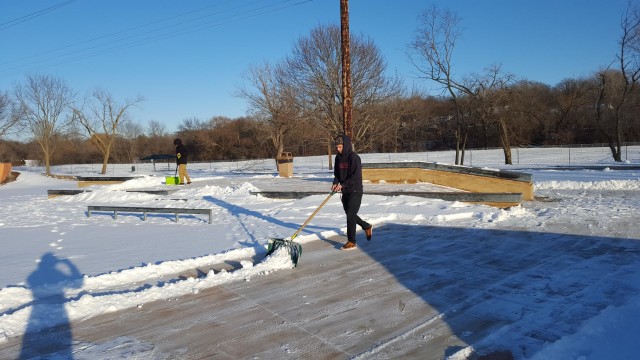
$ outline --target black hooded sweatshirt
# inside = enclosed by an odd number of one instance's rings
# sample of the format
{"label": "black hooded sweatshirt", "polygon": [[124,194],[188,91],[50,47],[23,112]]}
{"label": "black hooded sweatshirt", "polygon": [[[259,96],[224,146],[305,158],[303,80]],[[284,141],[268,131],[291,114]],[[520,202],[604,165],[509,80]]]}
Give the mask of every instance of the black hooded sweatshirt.
{"label": "black hooded sweatshirt", "polygon": [[346,135],[340,135],[343,140],[343,149],[342,154],[337,154],[335,158],[334,173],[335,177],[333,183],[336,184],[340,183],[342,186],[342,193],[363,192],[362,177],[362,169],[361,160],[358,154],[353,151],[352,143],[350,137]]}
{"label": "black hooded sweatshirt", "polygon": [[185,146],[180,142],[179,142],[176,147],[176,162],[178,165],[183,164],[187,164],[188,162],[187,157],[188,159],[188,153]]}

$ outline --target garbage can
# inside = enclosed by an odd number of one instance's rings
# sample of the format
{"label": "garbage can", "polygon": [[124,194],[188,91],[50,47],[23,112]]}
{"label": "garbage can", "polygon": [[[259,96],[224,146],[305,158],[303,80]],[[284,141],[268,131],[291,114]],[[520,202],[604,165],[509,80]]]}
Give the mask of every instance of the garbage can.
{"label": "garbage can", "polygon": [[280,177],[293,177],[293,155],[289,152],[282,152],[277,158],[277,164],[278,172]]}

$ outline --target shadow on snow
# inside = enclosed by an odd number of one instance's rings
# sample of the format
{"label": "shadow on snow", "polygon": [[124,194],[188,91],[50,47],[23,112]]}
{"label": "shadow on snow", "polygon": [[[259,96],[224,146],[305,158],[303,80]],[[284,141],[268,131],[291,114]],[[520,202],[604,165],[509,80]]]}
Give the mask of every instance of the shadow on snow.
{"label": "shadow on snow", "polygon": [[[67,259],[59,259],[53,253],[47,252],[41,258],[36,270],[28,276],[27,281],[33,295],[32,307],[28,323],[22,341],[22,346],[19,359],[29,359],[46,354],[55,354],[55,358],[66,359],[73,359],[72,348],[73,337],[69,320],[65,308],[65,304],[68,300],[65,296],[65,289],[69,287],[82,287],[82,275],[73,263]],[[42,329],[43,324],[57,323],[56,327]]]}
{"label": "shadow on snow", "polygon": [[[295,231],[298,230],[302,223],[298,224],[282,221],[270,216],[265,215],[259,212],[247,209],[247,208],[232,204],[220,199],[210,196],[205,196],[203,199],[227,210],[231,214],[237,218],[240,225],[252,241],[249,242],[238,241],[245,246],[255,247],[255,245],[265,241],[268,239],[256,239],[252,229],[247,228],[241,216],[247,216],[263,220],[267,224],[274,224],[285,228],[292,229],[291,234],[285,234],[285,236],[292,236]],[[332,228],[326,228],[311,225],[305,228],[305,230],[310,233],[325,230],[335,230]]]}

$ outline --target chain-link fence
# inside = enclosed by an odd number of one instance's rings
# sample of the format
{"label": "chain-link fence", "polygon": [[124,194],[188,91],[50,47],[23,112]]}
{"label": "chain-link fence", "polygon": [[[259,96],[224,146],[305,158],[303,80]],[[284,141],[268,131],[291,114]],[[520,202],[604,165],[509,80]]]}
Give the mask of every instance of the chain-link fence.
{"label": "chain-link fence", "polygon": [[[512,165],[561,165],[584,164],[608,164],[615,163],[610,149],[607,144],[575,144],[569,145],[530,147],[515,147],[511,148]],[[407,161],[437,162],[451,164],[455,163],[455,150],[412,153],[362,154],[363,160],[367,162],[382,161],[388,162]],[[464,165],[473,166],[479,166],[504,165],[505,159],[504,151],[500,148],[493,148],[489,149],[466,149],[464,156]],[[625,143],[621,149],[622,163],[640,164],[640,143]]]}
{"label": "chain-link fence", "polygon": [[[512,161],[513,166],[579,165],[600,165],[627,164],[640,165],[640,143],[625,143],[621,150],[622,163],[616,163],[607,144],[550,146],[542,147],[515,147],[511,149]],[[248,173],[273,175],[276,170],[276,163],[274,159],[257,159],[253,160],[221,161],[208,161],[190,162],[188,168],[190,172],[211,175],[215,175],[218,171],[225,174],[232,173]],[[365,153],[359,155],[364,163],[413,161],[420,162],[433,162],[447,164],[455,164],[455,150],[408,153]],[[466,149],[463,164],[469,166],[487,166],[504,167],[504,152],[500,147],[491,149]],[[162,164],[154,168],[152,163],[139,163],[133,164],[109,164],[107,175],[127,173],[133,175],[144,173],[167,174],[172,175],[175,169],[175,164]],[[301,157],[294,157],[295,172],[300,173],[312,169],[325,171],[330,169],[329,162],[327,155]],[[67,174],[96,173],[100,172],[101,164],[70,164],[54,166],[54,172]]]}

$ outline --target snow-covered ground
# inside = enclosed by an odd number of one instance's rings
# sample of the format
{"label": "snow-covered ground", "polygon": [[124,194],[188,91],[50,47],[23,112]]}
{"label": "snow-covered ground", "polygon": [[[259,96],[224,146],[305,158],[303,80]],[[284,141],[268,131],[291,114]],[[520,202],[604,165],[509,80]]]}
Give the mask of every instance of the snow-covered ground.
{"label": "snow-covered ground", "polygon": [[[182,187],[164,185],[164,176],[173,175],[173,164],[137,164],[133,173],[130,165],[110,165],[108,176],[140,176],[121,184],[88,187],[89,193],[47,199],[47,189],[78,189],[74,181],[43,177],[39,167],[18,167],[19,179],[0,188],[0,345],[26,333],[24,344],[30,333],[56,325],[62,325],[160,300],[195,294],[204,289],[288,269],[292,266],[287,253],[278,253],[262,261],[246,260],[260,257],[269,238],[291,236],[323,200],[325,196],[312,196],[297,200],[279,200],[253,195],[252,191],[293,190],[329,191],[332,177],[327,165],[327,156],[294,158],[294,178],[279,178],[273,160],[189,164],[193,184]],[[547,359],[634,359],[640,356],[640,343],[634,338],[640,331],[637,320],[640,316],[640,244],[628,246],[640,240],[638,225],[640,204],[640,147],[625,148],[623,164],[612,162],[607,148],[561,149],[519,149],[514,152],[514,166],[504,166],[501,150],[469,151],[466,163],[478,167],[533,173],[536,196],[541,200],[506,210],[486,206],[404,196],[365,196],[359,215],[378,227],[393,224],[470,229],[504,229],[535,232],[584,235],[586,247],[591,236],[620,240],[621,251],[628,252],[628,262],[621,264],[615,287],[623,287],[612,303],[588,318],[576,317],[575,332],[564,334],[559,340],[533,346],[534,352],[521,353],[517,335],[527,333],[528,328],[507,329],[481,340],[484,345],[493,343],[507,348],[518,358]],[[334,196],[296,239],[301,243],[342,234],[346,231],[343,211],[338,197]],[[211,208],[214,215],[212,225],[203,215],[182,215],[177,223],[171,214],[150,214],[145,222],[138,213],[121,213],[116,221],[111,213],[99,212],[87,217],[87,205],[110,205]],[[452,163],[452,151],[409,154],[362,154],[363,162],[416,161]],[[176,274],[235,260],[242,261],[240,268],[183,280],[176,279]],[[55,174],[97,176],[98,165],[65,165],[52,168]],[[399,185],[385,184],[365,184],[365,190],[397,189],[444,190],[429,184]],[[169,195],[153,195],[138,190],[177,190]],[[403,238],[410,234],[392,233],[385,236]],[[554,313],[550,311],[546,320],[553,324]],[[472,348],[468,349],[449,356],[462,356]],[[83,350],[74,348],[75,356],[81,356]],[[594,301],[599,301],[600,293],[593,293]],[[602,271],[611,272],[611,266],[603,266]],[[110,354],[107,358],[119,358],[118,354]],[[452,258],[451,267],[458,262]]]}

